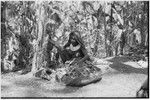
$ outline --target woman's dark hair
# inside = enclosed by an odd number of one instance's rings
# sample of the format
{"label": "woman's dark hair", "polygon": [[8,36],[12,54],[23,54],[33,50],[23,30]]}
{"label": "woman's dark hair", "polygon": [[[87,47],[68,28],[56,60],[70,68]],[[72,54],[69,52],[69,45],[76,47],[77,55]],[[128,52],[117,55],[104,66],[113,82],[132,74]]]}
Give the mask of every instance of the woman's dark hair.
{"label": "woman's dark hair", "polygon": [[68,47],[69,46],[70,46],[72,36],[74,36],[74,38],[76,41],[76,43],[77,41],[79,45],[80,43],[81,49],[85,49],[84,43],[82,39],[81,40],[80,32],[76,31],[74,31],[69,34],[69,39],[67,43],[65,44],[64,48]]}
{"label": "woman's dark hair", "polygon": [[81,38],[80,33],[78,31],[74,31],[70,33],[69,36],[69,43],[71,38],[73,36],[74,36],[76,41],[83,47],[85,47],[84,44],[84,43]]}

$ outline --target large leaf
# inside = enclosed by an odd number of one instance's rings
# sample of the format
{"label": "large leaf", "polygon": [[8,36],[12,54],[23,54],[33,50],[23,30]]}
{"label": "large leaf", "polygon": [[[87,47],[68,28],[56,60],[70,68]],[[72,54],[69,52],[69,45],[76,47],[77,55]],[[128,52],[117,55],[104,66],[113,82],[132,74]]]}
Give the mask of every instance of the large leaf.
{"label": "large leaf", "polygon": [[119,21],[121,25],[124,25],[124,22],[120,14],[119,15],[115,9],[112,10],[116,13],[113,15],[114,19]]}

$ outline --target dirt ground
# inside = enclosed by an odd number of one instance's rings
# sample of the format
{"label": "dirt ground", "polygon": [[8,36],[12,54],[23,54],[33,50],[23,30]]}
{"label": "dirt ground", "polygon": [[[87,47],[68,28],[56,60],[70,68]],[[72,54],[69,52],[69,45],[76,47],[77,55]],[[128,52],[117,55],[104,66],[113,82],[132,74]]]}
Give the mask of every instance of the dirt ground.
{"label": "dirt ground", "polygon": [[143,68],[140,66],[135,62],[130,61],[127,57],[111,57],[113,58],[101,59],[97,60],[97,66],[102,69],[103,73],[103,75],[102,80],[96,83],[90,84],[86,86],[80,87],[67,87],[55,82],[54,80],[50,81],[45,81],[47,80],[40,79],[33,77],[31,73],[24,75],[18,75],[17,73],[13,73],[5,74],[1,75],[1,97],[135,97],[136,93],[136,92],[140,87],[147,77],[148,73],[148,68]]}

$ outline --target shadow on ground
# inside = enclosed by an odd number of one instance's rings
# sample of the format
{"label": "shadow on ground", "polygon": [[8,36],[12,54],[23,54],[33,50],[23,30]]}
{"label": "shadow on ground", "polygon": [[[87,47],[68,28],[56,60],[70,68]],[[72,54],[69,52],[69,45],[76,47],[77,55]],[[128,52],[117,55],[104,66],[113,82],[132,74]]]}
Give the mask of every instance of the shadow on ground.
{"label": "shadow on ground", "polygon": [[31,79],[27,79],[25,80],[21,80],[15,81],[15,85],[21,87],[28,87],[39,88],[41,84],[39,82],[35,81],[34,81]]}
{"label": "shadow on ground", "polygon": [[132,61],[128,58],[130,57],[124,56],[121,57],[117,56],[112,58],[107,59],[108,61],[113,62],[125,62]]}
{"label": "shadow on ground", "polygon": [[10,87],[9,86],[1,85],[1,91],[4,91],[9,89]]}
{"label": "shadow on ground", "polygon": [[122,63],[126,62],[131,61],[128,57],[116,57],[106,60],[112,62],[112,64],[108,65],[113,69],[114,69],[123,73],[133,73],[146,74],[147,76],[148,72],[148,68],[136,68],[132,66],[124,64]]}
{"label": "shadow on ground", "polygon": [[25,92],[25,97],[44,97],[43,93],[42,95],[42,90],[41,92],[38,88],[36,89],[27,89]]}
{"label": "shadow on ground", "polygon": [[67,86],[61,89],[53,89],[52,92],[57,93],[61,93],[65,94],[72,93],[76,92],[77,90],[81,88],[82,87],[73,87]]}

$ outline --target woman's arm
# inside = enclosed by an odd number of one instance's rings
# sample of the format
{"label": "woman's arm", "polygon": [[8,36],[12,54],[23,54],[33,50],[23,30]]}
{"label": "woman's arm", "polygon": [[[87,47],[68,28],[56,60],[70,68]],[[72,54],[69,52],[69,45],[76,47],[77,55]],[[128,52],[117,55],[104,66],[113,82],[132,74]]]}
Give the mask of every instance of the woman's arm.
{"label": "woman's arm", "polygon": [[67,48],[70,44],[70,41],[68,39],[68,41],[64,46],[63,48]]}
{"label": "woman's arm", "polygon": [[86,49],[85,48],[81,48],[82,52],[83,52],[84,56],[78,63],[79,64],[83,62],[89,58],[89,56]]}
{"label": "woman's arm", "polygon": [[60,43],[55,42],[57,41],[49,40],[49,42],[51,42],[58,50],[62,51],[64,49],[58,44]]}

